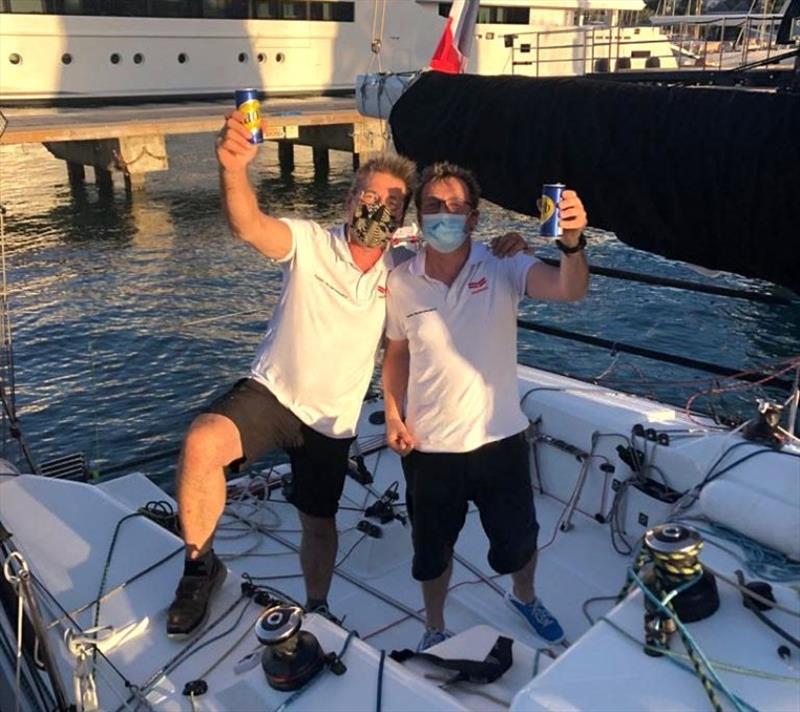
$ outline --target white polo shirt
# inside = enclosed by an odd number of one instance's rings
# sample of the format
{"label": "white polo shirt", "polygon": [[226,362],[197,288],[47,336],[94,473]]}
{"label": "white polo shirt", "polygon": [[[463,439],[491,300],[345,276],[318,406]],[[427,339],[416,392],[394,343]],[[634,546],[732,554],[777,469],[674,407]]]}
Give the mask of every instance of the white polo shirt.
{"label": "white polo shirt", "polygon": [[389,251],[367,272],[362,272],[353,260],[342,225],[327,231],[312,221],[284,219],[292,233],[293,243],[290,253],[279,262],[283,272],[283,284],[280,298],[251,367],[251,377],[268,387],[279,401],[308,426],[327,436],[341,438],[353,436],[364,398],[372,375],[385,321],[386,276],[396,260]]}
{"label": "white polo shirt", "polygon": [[392,272],[388,282],[387,321],[386,334],[392,340],[409,340],[410,370],[407,397],[406,422],[416,442],[416,449],[425,452],[468,452],[491,442],[519,433],[527,427],[528,422],[520,407],[517,386],[517,309],[519,301],[525,294],[528,271],[538,260],[521,252],[512,258],[496,258],[484,244],[472,243],[469,258],[451,287],[425,275],[425,250]]}

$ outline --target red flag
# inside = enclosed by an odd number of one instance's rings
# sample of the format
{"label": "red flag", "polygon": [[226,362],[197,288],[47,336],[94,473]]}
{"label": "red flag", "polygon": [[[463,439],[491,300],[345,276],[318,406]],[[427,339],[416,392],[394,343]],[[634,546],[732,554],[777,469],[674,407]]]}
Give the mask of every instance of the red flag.
{"label": "red flag", "polygon": [[479,0],[454,0],[443,32],[430,63],[430,69],[438,71],[455,74],[462,73],[466,68],[472,41],[472,36],[477,19],[479,4]]}
{"label": "red flag", "polygon": [[453,18],[448,16],[444,30],[430,63],[431,69],[442,72],[456,74],[461,73],[463,57],[459,51],[454,45],[453,41],[452,28]]}

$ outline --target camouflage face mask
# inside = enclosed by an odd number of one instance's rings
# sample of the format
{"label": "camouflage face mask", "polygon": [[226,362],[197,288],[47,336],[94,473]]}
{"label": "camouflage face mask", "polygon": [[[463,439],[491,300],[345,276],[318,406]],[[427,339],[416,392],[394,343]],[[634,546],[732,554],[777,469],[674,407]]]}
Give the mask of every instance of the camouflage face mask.
{"label": "camouflage face mask", "polygon": [[350,225],[353,236],[362,244],[368,247],[384,247],[399,226],[398,222],[384,205],[369,205],[359,204],[356,209]]}

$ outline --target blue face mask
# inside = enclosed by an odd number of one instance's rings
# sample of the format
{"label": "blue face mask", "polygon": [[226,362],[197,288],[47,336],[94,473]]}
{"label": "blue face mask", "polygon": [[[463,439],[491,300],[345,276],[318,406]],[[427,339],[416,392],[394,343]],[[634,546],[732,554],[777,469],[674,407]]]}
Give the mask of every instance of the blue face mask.
{"label": "blue face mask", "polygon": [[422,238],[436,251],[442,253],[449,253],[458,249],[464,242],[466,238],[466,224],[467,216],[463,214],[438,213],[424,215],[422,221]]}

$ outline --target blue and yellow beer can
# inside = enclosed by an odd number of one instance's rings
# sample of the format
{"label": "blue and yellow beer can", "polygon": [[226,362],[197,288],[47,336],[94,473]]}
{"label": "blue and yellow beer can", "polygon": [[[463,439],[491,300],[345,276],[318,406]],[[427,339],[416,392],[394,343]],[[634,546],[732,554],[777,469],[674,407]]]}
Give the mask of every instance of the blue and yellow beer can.
{"label": "blue and yellow beer can", "polygon": [[560,211],[558,207],[565,185],[561,183],[547,183],[543,185],[542,194],[540,205],[540,235],[548,237],[558,237],[564,234],[560,225]]}
{"label": "blue and yellow beer can", "polygon": [[250,142],[254,144],[262,143],[264,139],[261,124],[261,118],[260,103],[257,90],[253,89],[240,89],[235,91],[235,101],[237,109],[245,116],[245,124],[250,133]]}

